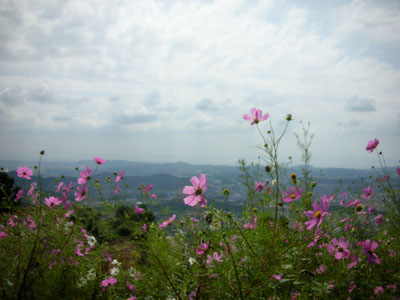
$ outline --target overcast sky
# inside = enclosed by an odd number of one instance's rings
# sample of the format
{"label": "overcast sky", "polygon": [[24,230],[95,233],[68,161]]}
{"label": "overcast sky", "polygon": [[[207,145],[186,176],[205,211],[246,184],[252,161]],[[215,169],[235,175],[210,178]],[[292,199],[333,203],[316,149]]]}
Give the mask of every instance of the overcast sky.
{"label": "overcast sky", "polygon": [[300,121],[311,122],[310,130],[315,136],[311,149],[313,165],[323,167],[369,167],[377,162],[377,156],[364,151],[369,139],[378,138],[388,165],[396,166],[400,157],[400,1],[323,1],[319,0],[277,1],[242,1],[236,0],[214,1],[151,1],[64,1],[0,0],[0,159],[37,160],[40,149],[45,149],[48,160],[74,161],[99,156],[109,160],[121,159],[152,162],[185,162],[235,165],[239,158],[256,161],[261,152],[254,147],[262,143],[256,128],[242,118],[254,106],[270,114],[269,120],[259,125],[266,132],[270,120],[276,131],[281,130],[287,113],[291,113],[293,118],[281,148],[282,161],[291,155],[296,165],[302,163],[293,132],[301,132]]}

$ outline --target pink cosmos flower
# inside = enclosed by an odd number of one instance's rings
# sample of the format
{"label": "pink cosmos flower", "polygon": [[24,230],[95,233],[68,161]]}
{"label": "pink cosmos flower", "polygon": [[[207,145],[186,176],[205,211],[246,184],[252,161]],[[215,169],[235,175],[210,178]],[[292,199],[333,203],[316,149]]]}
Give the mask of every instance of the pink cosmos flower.
{"label": "pink cosmos flower", "polygon": [[134,212],[137,214],[142,214],[144,212],[144,208],[139,208],[135,203]]}
{"label": "pink cosmos flower", "polygon": [[374,290],[374,294],[376,295],[383,294],[384,292],[384,288],[381,286],[377,286]]}
{"label": "pink cosmos flower", "polygon": [[279,281],[280,280],[282,279],[282,275],[278,274],[277,275],[273,275],[273,278]]}
{"label": "pink cosmos flower", "polygon": [[127,281],[126,284],[127,288],[133,292],[135,291],[135,287]]}
{"label": "pink cosmos flower", "polygon": [[53,208],[55,206],[57,206],[61,204],[62,202],[59,198],[51,196],[48,198],[43,199],[45,200],[44,202],[48,207]]}
{"label": "pink cosmos flower", "polygon": [[370,152],[371,154],[375,148],[376,150],[376,148],[379,144],[379,140],[375,138],[374,140],[370,140],[367,145],[366,148],[366,150]]}
{"label": "pink cosmos flower", "polygon": [[295,186],[291,186],[289,190],[290,191],[283,191],[282,195],[283,199],[283,201],[287,203],[290,202],[291,202],[300,198],[302,194],[302,190],[299,186],[298,190]]}
{"label": "pink cosmos flower", "polygon": [[107,287],[115,285],[115,284],[117,281],[117,279],[112,277],[107,279],[106,279],[102,281],[101,286],[102,287],[106,287],[107,289]]}
{"label": "pink cosmos flower", "polygon": [[115,181],[116,183],[123,179],[125,174],[124,171],[120,171],[119,175],[116,177]]}
{"label": "pink cosmos flower", "polygon": [[257,124],[262,121],[267,120],[269,116],[269,115],[267,112],[263,117],[262,112],[262,110],[260,109],[252,108],[251,111],[251,116],[247,114],[244,114],[243,117],[245,120],[252,121],[251,124],[252,125]]}
{"label": "pink cosmos flower", "polygon": [[104,249],[104,254],[107,260],[107,261],[112,262],[112,259],[108,252],[105,250]]}
{"label": "pink cosmos flower", "polygon": [[372,206],[371,205],[368,209],[368,213],[371,214],[374,212],[374,207]]}
{"label": "pink cosmos flower", "polygon": [[92,168],[88,167],[86,167],[85,170],[81,171],[80,174],[80,178],[78,178],[78,184],[84,184],[88,182],[91,178],[92,172]]}
{"label": "pink cosmos flower", "polygon": [[351,293],[352,293],[352,292],[356,287],[355,283],[353,282],[355,281],[351,281],[350,284],[348,292]]}
{"label": "pink cosmos flower", "polygon": [[156,194],[152,194],[150,197],[154,199],[158,198],[157,197],[157,195]]}
{"label": "pink cosmos flower", "polygon": [[368,239],[364,242],[362,242],[362,246],[364,251],[364,253],[367,257],[368,261],[369,264],[373,262],[380,264],[380,260],[376,254],[375,253],[376,248],[378,247],[378,243],[374,241],[372,242]]}
{"label": "pink cosmos flower", "polygon": [[172,223],[173,221],[176,217],[176,216],[174,213],[169,219],[163,222],[159,225],[159,228],[163,228]]}
{"label": "pink cosmos flower", "polygon": [[19,167],[17,170],[17,176],[21,178],[26,178],[24,179],[30,180],[32,175],[33,175],[33,171],[27,167],[25,166],[23,167]]}
{"label": "pink cosmos flower", "polygon": [[382,214],[380,214],[374,218],[375,223],[378,225],[382,225],[383,221],[384,218]]}
{"label": "pink cosmos flower", "polygon": [[257,225],[257,219],[255,216],[253,219],[253,223],[251,224],[252,223],[247,223],[243,224],[243,228],[246,229],[255,229]]}
{"label": "pink cosmos flower", "polygon": [[192,184],[192,186],[185,186],[183,190],[184,195],[185,194],[189,196],[184,198],[184,203],[189,206],[194,206],[199,203],[201,207],[205,207],[207,205],[207,201],[204,195],[205,190],[206,192],[207,186],[207,182],[206,175],[204,174],[200,174],[199,180],[196,176],[194,176],[189,180]]}
{"label": "pink cosmos flower", "polygon": [[215,252],[214,251],[213,256],[207,255],[207,257],[206,264],[210,267],[215,267],[211,264],[215,261],[218,262],[222,262],[223,253],[222,252],[219,256],[217,252]]}
{"label": "pink cosmos flower", "polygon": [[358,263],[361,259],[360,260],[357,256],[351,255],[350,258],[351,262],[352,263],[348,264],[347,268],[350,269],[351,269],[358,264]]}
{"label": "pink cosmos flower", "polygon": [[145,224],[143,224],[142,229],[143,232],[146,232],[147,230],[147,225]]}
{"label": "pink cosmos flower", "polygon": [[77,187],[77,188],[74,194],[75,195],[75,199],[76,201],[80,201],[84,200],[87,196],[88,190],[86,184],[84,184],[82,185]]}
{"label": "pink cosmos flower", "polygon": [[304,211],[304,214],[308,217],[313,219],[310,220],[305,222],[305,226],[306,225],[308,230],[311,230],[316,227],[319,227],[322,222],[323,218],[327,215],[328,215],[328,211],[330,206],[330,199],[324,196],[322,197],[321,198],[321,204],[317,203],[319,202],[314,202],[312,205],[314,211]]}
{"label": "pink cosmos flower", "polygon": [[363,190],[363,198],[366,199],[371,199],[373,194],[373,190],[372,188],[368,186],[368,187]]}
{"label": "pink cosmos flower", "polygon": [[117,186],[114,191],[114,195],[117,195],[120,190],[120,186]]}
{"label": "pink cosmos flower", "polygon": [[259,192],[261,192],[264,188],[264,184],[261,182],[256,182],[254,186],[254,189]]}
{"label": "pink cosmos flower", "polygon": [[318,267],[320,268],[317,268],[316,273],[319,274],[323,274],[326,270],[326,266],[323,264]]}
{"label": "pink cosmos flower", "polygon": [[17,194],[15,200],[14,198],[14,202],[18,202],[23,196],[24,192],[24,190],[20,189]]}
{"label": "pink cosmos flower", "polygon": [[400,168],[399,166],[396,170],[397,175],[400,176]]}
{"label": "pink cosmos flower", "polygon": [[7,233],[2,231],[1,233],[0,231],[0,239],[4,239],[8,237],[8,234]]}
{"label": "pink cosmos flower", "polygon": [[203,243],[197,248],[196,249],[196,254],[200,257],[208,250],[210,242],[208,241],[207,243]]}
{"label": "pink cosmos flower", "polygon": [[338,260],[348,258],[350,254],[350,252],[348,248],[349,246],[349,242],[344,240],[346,239],[344,237],[340,237],[338,241],[336,238],[333,239],[331,244],[327,246],[328,251],[331,255],[334,254],[336,260],[337,259]]}
{"label": "pink cosmos flower", "polygon": [[106,161],[103,159],[99,157],[95,157],[94,160],[96,164],[101,165],[105,164]]}
{"label": "pink cosmos flower", "polygon": [[144,187],[144,189],[142,191],[143,195],[144,194],[148,192],[153,188],[153,184],[151,184],[149,185]]}

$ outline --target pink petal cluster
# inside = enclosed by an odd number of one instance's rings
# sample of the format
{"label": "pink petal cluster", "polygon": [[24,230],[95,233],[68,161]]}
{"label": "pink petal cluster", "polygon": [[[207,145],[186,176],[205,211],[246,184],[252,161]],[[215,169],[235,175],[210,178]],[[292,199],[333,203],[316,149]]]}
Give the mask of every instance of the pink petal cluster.
{"label": "pink petal cluster", "polygon": [[106,161],[103,159],[99,157],[95,157],[94,160],[96,164],[101,165],[105,164]]}
{"label": "pink petal cluster", "polygon": [[51,196],[49,198],[45,198],[44,201],[44,202],[48,207],[53,208],[55,206],[57,206],[61,204],[62,202],[59,198]]}
{"label": "pink petal cluster", "polygon": [[294,187],[296,186],[291,186],[289,190],[287,191],[283,191],[282,195],[283,199],[283,201],[287,203],[290,202],[291,202],[300,198],[302,194],[302,190],[299,186],[299,188]]}
{"label": "pink petal cluster", "polygon": [[106,279],[102,281],[101,286],[102,287],[107,287],[115,285],[115,284],[117,281],[117,279],[112,277],[107,279]]}
{"label": "pink petal cluster", "polygon": [[364,251],[364,253],[366,256],[369,264],[373,262],[380,264],[381,262],[377,255],[376,255],[375,251],[378,246],[378,243],[374,241],[372,243],[368,238],[366,241],[362,242],[362,246]]}
{"label": "pink petal cluster", "polygon": [[176,216],[174,213],[169,219],[165,221],[160,224],[159,223],[159,228],[163,228],[167,226],[173,222],[176,217]]}
{"label": "pink petal cluster", "polygon": [[87,197],[88,191],[86,184],[84,184],[79,186],[78,186],[74,194],[75,196],[75,200],[77,201],[81,201],[85,199]]}
{"label": "pink petal cluster", "polygon": [[80,178],[78,178],[78,184],[84,184],[88,182],[91,178],[92,172],[92,168],[88,167],[86,167],[85,170],[81,171],[80,174]]}
{"label": "pink petal cluster", "polygon": [[207,205],[207,201],[204,195],[205,190],[206,191],[208,183],[207,182],[206,175],[204,174],[200,174],[199,179],[195,176],[194,176],[189,180],[192,184],[192,186],[185,186],[183,190],[184,195],[185,194],[189,196],[184,198],[184,203],[189,206],[194,206],[199,203],[201,207],[205,207]]}
{"label": "pink petal cluster", "polygon": [[23,167],[19,167],[17,170],[17,176],[21,178],[26,178],[24,179],[30,180],[33,175],[33,171],[27,167],[25,166]]}
{"label": "pink petal cluster", "polygon": [[373,195],[373,189],[369,186],[363,190],[363,198],[366,199],[371,199]]}
{"label": "pink petal cluster", "polygon": [[375,148],[376,150],[376,148],[379,144],[379,140],[375,138],[374,140],[370,140],[367,145],[366,148],[367,151],[371,153],[372,153]]}
{"label": "pink petal cluster", "polygon": [[208,240],[208,242],[200,244],[201,245],[197,248],[196,249],[196,254],[200,257],[208,250],[210,242]]}
{"label": "pink petal cluster", "polygon": [[264,184],[261,182],[256,182],[254,186],[254,189],[259,192],[261,192],[264,188]]}
{"label": "pink petal cluster", "polygon": [[320,202],[321,203],[315,202],[312,205],[314,211],[304,211],[304,214],[308,217],[312,219],[310,220],[305,222],[305,226],[306,225],[308,230],[311,230],[316,227],[319,227],[322,222],[323,218],[327,215],[328,215],[328,211],[330,206],[330,201],[328,197],[324,196],[322,196]]}
{"label": "pink petal cluster", "polygon": [[214,252],[212,256],[208,255],[207,256],[206,264],[210,267],[213,267],[212,263],[215,261],[218,262],[222,262],[223,253],[222,252],[219,256],[217,252]]}
{"label": "pink petal cluster", "polygon": [[18,202],[23,196],[24,192],[25,191],[21,189],[17,192],[16,199],[15,197],[14,202]]}
{"label": "pink petal cluster", "polygon": [[328,251],[331,255],[334,254],[335,259],[339,259],[337,260],[348,258],[350,254],[350,252],[348,248],[349,246],[349,242],[345,240],[345,238],[344,237],[340,237],[338,241],[335,237],[333,240],[332,240],[330,245],[328,245],[327,249]]}
{"label": "pink petal cluster", "polygon": [[135,204],[134,210],[135,214],[142,214],[144,212],[144,208],[141,208],[139,207]]}
{"label": "pink petal cluster", "polygon": [[123,179],[125,174],[124,171],[120,171],[119,175],[116,177],[115,181],[116,183]]}
{"label": "pink petal cluster", "polygon": [[267,112],[263,117],[262,112],[262,110],[260,109],[252,108],[251,111],[251,115],[245,114],[243,116],[244,119],[249,121],[253,121],[251,123],[251,125],[257,124],[262,121],[267,120],[269,116],[269,115]]}
{"label": "pink petal cluster", "polygon": [[255,217],[254,216],[253,223],[247,223],[243,224],[243,228],[246,229],[255,229],[257,225],[257,218]]}
{"label": "pink petal cluster", "polygon": [[153,184],[151,184],[147,186],[144,186],[144,189],[142,191],[143,194],[147,193],[153,188]]}

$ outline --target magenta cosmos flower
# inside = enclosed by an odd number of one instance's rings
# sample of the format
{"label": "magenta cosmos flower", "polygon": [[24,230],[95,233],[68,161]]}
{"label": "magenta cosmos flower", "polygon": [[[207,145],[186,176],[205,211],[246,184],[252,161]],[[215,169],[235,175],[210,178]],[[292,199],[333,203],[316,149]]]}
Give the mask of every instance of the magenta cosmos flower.
{"label": "magenta cosmos flower", "polygon": [[203,243],[197,248],[196,249],[196,254],[200,257],[208,250],[210,242],[208,241],[207,243]]}
{"label": "magenta cosmos flower", "polygon": [[33,175],[33,171],[27,167],[25,166],[23,167],[19,167],[17,170],[17,176],[21,178],[24,178],[30,180],[32,175]]}
{"label": "magenta cosmos flower", "polygon": [[116,183],[123,179],[125,174],[124,171],[121,171],[117,177],[116,177],[115,181]]}
{"label": "magenta cosmos flower", "polygon": [[96,164],[101,165],[105,164],[106,161],[103,159],[99,157],[95,157],[94,160]]}
{"label": "magenta cosmos flower", "polygon": [[139,207],[135,204],[134,210],[135,214],[142,214],[144,212],[144,208],[141,208]]}
{"label": "magenta cosmos flower", "polygon": [[261,192],[264,188],[264,184],[261,182],[255,182],[254,189],[259,192]]}
{"label": "magenta cosmos flower", "polygon": [[55,206],[57,206],[61,204],[62,203],[62,199],[61,201],[60,199],[56,197],[51,196],[48,198],[46,198],[45,197],[44,202],[48,207],[53,208]]}
{"label": "magenta cosmos flower", "polygon": [[365,254],[367,257],[368,263],[370,263],[374,262],[378,264],[382,263],[381,262],[377,255],[375,253],[376,248],[378,247],[378,243],[374,241],[372,242],[368,239],[364,242],[362,242],[362,246]]}
{"label": "magenta cosmos flower", "polygon": [[339,260],[342,259],[348,258],[350,254],[350,252],[348,248],[349,246],[349,242],[345,240],[345,238],[344,237],[340,237],[338,241],[336,238],[332,239],[332,240],[331,244],[327,246],[327,249],[328,251],[331,255],[334,254],[335,258]]}
{"label": "magenta cosmos flower", "polygon": [[289,190],[290,191],[283,191],[282,195],[284,203],[285,202],[291,202],[300,198],[302,194],[302,190],[299,186],[298,190],[295,186],[291,186]]}
{"label": "magenta cosmos flower", "polygon": [[328,215],[328,211],[330,206],[330,201],[328,197],[323,196],[322,198],[321,196],[321,203],[315,202],[312,205],[314,211],[304,211],[304,214],[308,217],[313,219],[310,220],[305,222],[305,226],[306,225],[308,230],[311,230],[316,227],[319,227],[322,222],[323,218],[327,215]]}
{"label": "magenta cosmos flower", "polygon": [[117,279],[112,277],[107,279],[106,279],[102,281],[101,286],[102,287],[107,287],[115,285],[115,284],[117,281]]}
{"label": "magenta cosmos flower", "polygon": [[371,199],[373,195],[373,189],[369,186],[363,190],[363,198],[366,199]]}
{"label": "magenta cosmos flower", "polygon": [[88,167],[85,167],[85,170],[81,171],[80,174],[80,178],[78,178],[78,184],[84,184],[88,182],[91,178],[92,172],[92,168]]}
{"label": "magenta cosmos flower", "polygon": [[169,219],[163,222],[159,225],[159,228],[163,228],[172,223],[173,221],[176,217],[176,216],[174,213]]}
{"label": "magenta cosmos flower", "polygon": [[184,198],[184,203],[189,206],[194,206],[199,203],[201,207],[205,207],[207,205],[207,201],[204,195],[205,190],[206,192],[207,186],[207,182],[206,175],[204,174],[200,174],[199,179],[195,176],[194,176],[189,180],[192,184],[192,186],[185,186],[183,190],[184,194],[188,195],[188,196]]}
{"label": "magenta cosmos flower", "polygon": [[77,187],[77,188],[74,194],[75,195],[75,199],[76,201],[80,201],[84,200],[87,196],[88,190],[86,184],[84,184],[82,185]]}
{"label": "magenta cosmos flower", "polygon": [[246,120],[251,121],[251,125],[257,124],[262,121],[267,120],[269,116],[269,115],[267,112],[263,117],[262,112],[262,110],[260,109],[252,108],[251,111],[251,116],[247,114],[244,114],[243,118]]}
{"label": "magenta cosmos flower", "polygon": [[376,148],[379,144],[379,140],[375,138],[374,140],[370,140],[367,145],[366,148],[366,150],[370,152],[371,154],[375,148],[376,150]]}

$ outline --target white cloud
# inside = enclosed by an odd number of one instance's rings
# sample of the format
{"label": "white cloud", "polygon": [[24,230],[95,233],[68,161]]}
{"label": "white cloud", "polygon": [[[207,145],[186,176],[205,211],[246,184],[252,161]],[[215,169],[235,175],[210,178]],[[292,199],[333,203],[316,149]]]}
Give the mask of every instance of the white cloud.
{"label": "white cloud", "polygon": [[[355,127],[358,137],[365,139],[371,134],[388,133],[398,140],[398,118],[400,111],[398,104],[400,73],[399,67],[391,63],[393,59],[374,54],[376,49],[398,49],[400,42],[395,29],[399,27],[400,6],[393,2],[350,1],[340,4],[300,4],[278,1],[149,1],[122,2],[97,1],[17,1],[3,2],[0,6],[0,109],[2,116],[0,135],[8,138],[10,127],[20,128],[19,135],[25,138],[24,127],[29,120],[30,127],[47,131],[76,132],[74,128],[80,128],[81,132],[120,132],[122,138],[142,132],[143,145],[152,144],[151,136],[197,134],[199,140],[209,140],[205,135],[212,135],[215,145],[207,157],[219,152],[217,148],[229,143],[227,132],[236,132],[239,140],[254,129],[241,119],[254,106],[269,112],[274,125],[291,112],[296,120],[311,121],[318,135],[329,136],[333,131],[338,133],[338,139],[345,139]],[[354,116],[361,107],[369,107],[368,116]],[[347,102],[356,94],[360,101],[355,108]],[[323,151],[327,141],[319,143],[317,138],[315,144],[316,151]],[[193,159],[207,155],[191,149]],[[343,157],[339,147],[333,145],[338,157]],[[13,145],[0,148],[11,154]],[[388,160],[393,161],[399,159],[393,156]]]}

